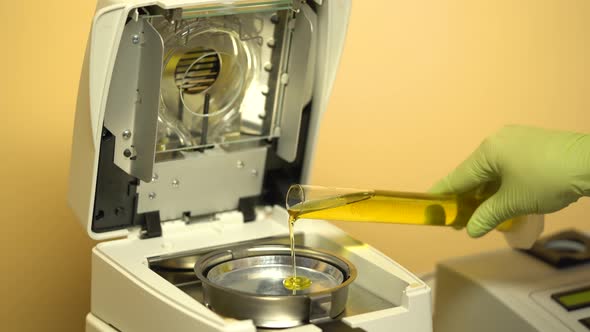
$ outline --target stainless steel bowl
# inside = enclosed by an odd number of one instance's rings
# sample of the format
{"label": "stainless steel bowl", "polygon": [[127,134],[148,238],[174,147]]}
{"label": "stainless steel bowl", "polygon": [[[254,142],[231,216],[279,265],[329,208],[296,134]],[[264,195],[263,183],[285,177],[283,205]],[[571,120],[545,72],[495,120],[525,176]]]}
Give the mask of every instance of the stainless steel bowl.
{"label": "stainless steel bowl", "polygon": [[337,317],[344,311],[348,293],[348,286],[357,276],[356,270],[352,264],[343,258],[321,251],[305,248],[296,248],[297,264],[297,275],[309,277],[313,283],[309,289],[294,292],[285,288],[282,283],[284,279],[292,274],[290,247],[281,245],[262,245],[251,247],[243,247],[214,251],[199,258],[194,268],[198,278],[202,281],[205,302],[214,311],[224,316],[240,319],[252,319],[257,326],[268,328],[287,328],[311,322],[317,322]]}

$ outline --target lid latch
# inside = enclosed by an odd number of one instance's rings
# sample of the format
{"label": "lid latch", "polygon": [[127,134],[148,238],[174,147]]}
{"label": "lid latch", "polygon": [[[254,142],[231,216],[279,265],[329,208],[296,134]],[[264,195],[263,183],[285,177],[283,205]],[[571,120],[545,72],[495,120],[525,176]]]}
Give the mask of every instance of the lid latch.
{"label": "lid latch", "polygon": [[159,211],[149,212],[145,213],[145,222],[144,227],[142,230],[141,238],[144,239],[158,237],[162,236],[162,231],[161,224],[160,215]]}

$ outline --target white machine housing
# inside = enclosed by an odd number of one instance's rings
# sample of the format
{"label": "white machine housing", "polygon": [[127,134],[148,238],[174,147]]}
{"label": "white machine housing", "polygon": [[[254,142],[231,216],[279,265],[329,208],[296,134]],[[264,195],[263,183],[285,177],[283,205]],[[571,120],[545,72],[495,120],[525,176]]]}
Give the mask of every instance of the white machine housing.
{"label": "white machine housing", "polygon": [[[87,317],[86,331],[257,331],[251,320],[242,321],[220,316],[150,269],[149,259],[238,243],[288,235],[287,213],[280,205],[285,183],[274,184],[277,189],[268,189],[268,184],[278,179],[283,168],[288,168],[286,183],[306,183],[309,177],[320,120],[328,102],[343,47],[351,4],[350,0],[317,0],[313,1],[257,0],[213,1],[209,0],[114,0],[99,1],[92,26],[81,78],[74,129],[70,178],[69,203],[90,237],[102,241],[92,250],[92,289],[91,312]],[[165,19],[172,25],[184,19],[183,15],[197,12],[204,17],[225,17],[274,8],[287,20],[284,44],[277,63],[263,64],[273,84],[262,88],[262,95],[275,97],[265,107],[274,110],[270,130],[261,132],[255,143],[245,140],[234,142],[206,142],[208,135],[203,126],[201,145],[194,140],[166,155],[167,145],[160,149],[154,142],[161,123],[160,81],[165,73],[162,63],[167,45],[150,18]],[[303,245],[340,254],[353,262],[358,270],[357,287],[390,306],[383,309],[359,313],[352,312],[340,320],[341,326],[369,331],[432,331],[430,289],[425,283],[377,250],[350,237],[325,221],[300,221],[296,230],[304,235]],[[288,330],[298,331],[319,331],[323,329],[312,323]],[[263,44],[276,49],[277,40],[263,40]],[[309,114],[307,122],[303,121],[302,112]],[[113,208],[103,211],[102,205]]]}
{"label": "white machine housing", "polygon": [[[584,332],[590,330],[590,326],[584,324],[590,323],[590,297],[587,292],[590,287],[590,265],[582,260],[577,264],[564,268],[553,266],[524,251],[509,249],[502,249],[486,253],[448,260],[438,264],[436,272],[434,329],[439,332],[496,331],[541,332]],[[587,257],[590,250],[584,242],[559,240],[535,246],[548,251],[555,251],[558,255],[579,256],[573,249],[585,252]],[[575,299],[582,304],[568,309],[558,303],[555,295],[569,293],[585,296]]]}

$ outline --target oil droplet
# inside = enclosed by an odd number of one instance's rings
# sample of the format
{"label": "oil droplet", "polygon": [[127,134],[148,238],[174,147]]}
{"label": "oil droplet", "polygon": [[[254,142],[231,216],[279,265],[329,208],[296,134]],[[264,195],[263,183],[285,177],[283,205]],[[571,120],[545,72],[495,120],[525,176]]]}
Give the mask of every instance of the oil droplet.
{"label": "oil droplet", "polygon": [[293,290],[303,290],[308,288],[311,286],[312,282],[310,279],[305,277],[300,276],[298,277],[289,277],[283,280],[283,284],[286,289]]}

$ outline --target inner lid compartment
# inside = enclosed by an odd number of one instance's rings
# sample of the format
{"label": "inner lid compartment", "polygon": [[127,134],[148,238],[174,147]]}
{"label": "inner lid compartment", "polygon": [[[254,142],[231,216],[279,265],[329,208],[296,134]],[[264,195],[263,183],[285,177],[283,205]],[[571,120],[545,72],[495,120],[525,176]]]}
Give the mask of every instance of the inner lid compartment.
{"label": "inner lid compartment", "polygon": [[[285,27],[289,19],[288,11],[275,12],[260,12],[222,16],[188,18],[172,23],[163,17],[150,18],[154,27],[162,37],[164,47],[163,64],[158,115],[158,130],[156,150],[159,155],[168,152],[205,148],[221,144],[227,145],[238,142],[270,139],[276,125],[276,100],[282,93],[283,85],[276,83],[279,73],[284,72],[283,51]],[[166,158],[158,155],[157,160]]]}
{"label": "inner lid compartment", "polygon": [[161,235],[160,221],[182,219],[186,221],[215,220],[215,213],[239,210],[246,222],[255,219],[255,206],[281,203],[289,185],[300,182],[310,114],[316,52],[316,36],[317,15],[311,7],[298,1],[258,1],[254,0],[214,6],[200,5],[185,8],[165,9],[155,6],[138,8],[130,12],[121,37],[115,62],[105,109],[103,134],[101,141],[92,226],[92,232],[105,232],[140,225],[147,237]]}

